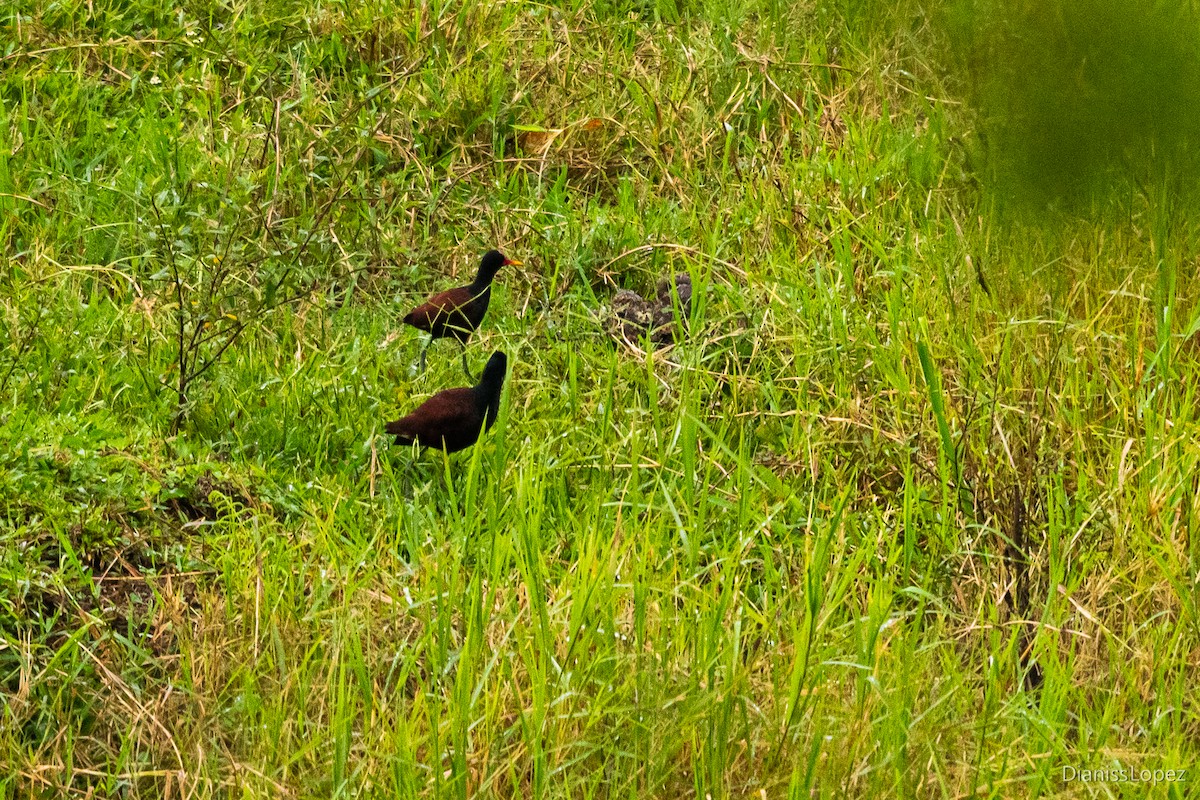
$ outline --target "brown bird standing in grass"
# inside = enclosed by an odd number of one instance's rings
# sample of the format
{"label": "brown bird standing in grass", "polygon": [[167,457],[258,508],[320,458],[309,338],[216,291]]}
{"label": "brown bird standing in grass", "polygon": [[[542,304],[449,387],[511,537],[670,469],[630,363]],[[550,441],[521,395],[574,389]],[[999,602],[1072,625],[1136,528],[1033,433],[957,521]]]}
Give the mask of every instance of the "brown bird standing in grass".
{"label": "brown bird standing in grass", "polygon": [[503,352],[497,351],[489,358],[478,385],[444,390],[432,396],[409,415],[385,425],[385,432],[396,437],[395,444],[410,445],[415,442],[421,446],[441,449],[450,454],[464,449],[475,443],[481,434],[492,426],[498,414],[501,392],[507,370],[507,358]]}
{"label": "brown bird standing in grass", "polygon": [[426,352],[435,340],[442,338],[455,338],[462,348],[463,367],[469,379],[474,380],[467,366],[465,346],[468,339],[481,323],[489,306],[491,285],[495,275],[503,266],[523,266],[521,261],[506,258],[500,251],[492,250],[483,256],[476,278],[471,284],[435,294],[403,318],[403,322],[429,334],[431,338],[421,351],[419,369],[424,371]]}

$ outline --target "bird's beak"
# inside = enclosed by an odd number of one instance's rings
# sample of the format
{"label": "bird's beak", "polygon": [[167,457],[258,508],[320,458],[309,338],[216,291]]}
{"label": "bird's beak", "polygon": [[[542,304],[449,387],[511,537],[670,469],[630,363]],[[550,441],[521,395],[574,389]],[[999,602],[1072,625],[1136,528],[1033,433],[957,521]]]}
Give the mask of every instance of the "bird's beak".
{"label": "bird's beak", "polygon": [[515,259],[505,259],[505,266],[513,266],[520,267],[525,265],[522,261]]}

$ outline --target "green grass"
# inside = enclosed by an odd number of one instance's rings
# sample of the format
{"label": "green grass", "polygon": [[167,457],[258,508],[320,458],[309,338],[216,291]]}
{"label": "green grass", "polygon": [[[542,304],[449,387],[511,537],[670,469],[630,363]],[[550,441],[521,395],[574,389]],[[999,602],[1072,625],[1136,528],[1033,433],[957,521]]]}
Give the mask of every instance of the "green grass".
{"label": "green grass", "polygon": [[[141,0],[17,0],[0,15],[0,797],[1144,797],[1191,797],[1200,778],[1198,464],[1196,237],[1189,210],[1146,191],[1083,216],[1048,211],[1036,225],[999,212],[972,166],[975,120],[923,14],[850,2],[370,3],[200,0],[171,11]],[[454,344],[435,344],[425,374],[412,374],[420,338],[398,320],[429,291],[467,280],[492,245],[527,264],[501,273],[488,318],[468,350],[475,370],[498,348],[511,363],[499,422],[477,447],[450,458],[390,448],[381,426],[436,390],[463,382]],[[651,289],[661,274],[686,270],[697,288],[684,342],[648,355],[610,341],[605,308],[614,288]],[[1062,769],[1191,769],[1184,783],[1063,782]]]}

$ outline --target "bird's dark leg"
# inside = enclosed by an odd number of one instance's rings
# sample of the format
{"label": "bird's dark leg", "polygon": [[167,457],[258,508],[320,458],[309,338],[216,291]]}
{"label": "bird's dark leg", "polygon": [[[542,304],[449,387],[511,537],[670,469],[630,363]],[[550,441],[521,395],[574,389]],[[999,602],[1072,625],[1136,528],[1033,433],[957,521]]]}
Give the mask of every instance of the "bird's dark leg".
{"label": "bird's dark leg", "polygon": [[418,373],[423,373],[426,365],[426,354],[435,339],[431,336],[429,340],[421,350],[419,356]]}
{"label": "bird's dark leg", "polygon": [[465,342],[460,340],[461,351],[463,368],[469,380],[474,383],[477,379],[470,372],[467,361],[466,354]]}
{"label": "bird's dark leg", "polygon": [[[418,449],[410,446],[408,456],[405,460],[391,463],[389,470],[391,475],[400,491],[402,496],[409,500],[413,498],[414,472],[419,474]],[[393,445],[398,447],[401,443],[397,442]]]}
{"label": "bird's dark leg", "polygon": [[402,483],[403,496],[407,499],[411,500],[413,495],[413,481],[412,477],[417,467],[415,455],[412,455],[400,471],[400,476]]}

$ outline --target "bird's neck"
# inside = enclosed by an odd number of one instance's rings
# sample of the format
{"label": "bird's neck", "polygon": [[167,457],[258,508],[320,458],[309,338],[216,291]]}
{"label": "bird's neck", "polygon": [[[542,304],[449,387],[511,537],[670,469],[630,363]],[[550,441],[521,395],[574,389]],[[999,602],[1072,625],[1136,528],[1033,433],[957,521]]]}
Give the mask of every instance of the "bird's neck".
{"label": "bird's neck", "polygon": [[476,395],[480,404],[489,407],[497,407],[502,388],[504,376],[502,371],[494,375],[485,370],[479,382],[474,388]]}
{"label": "bird's neck", "polygon": [[489,401],[499,397],[502,388],[503,374],[495,376],[489,375],[486,371],[481,377],[480,381],[474,388],[477,396],[481,402]]}
{"label": "bird's neck", "polygon": [[481,269],[470,286],[473,296],[477,296],[489,290],[496,273],[488,273]]}
{"label": "bird's neck", "polygon": [[495,421],[498,414],[500,402],[500,386],[493,386],[481,385],[477,391],[479,392],[479,400],[484,414],[485,430],[490,428]]}

